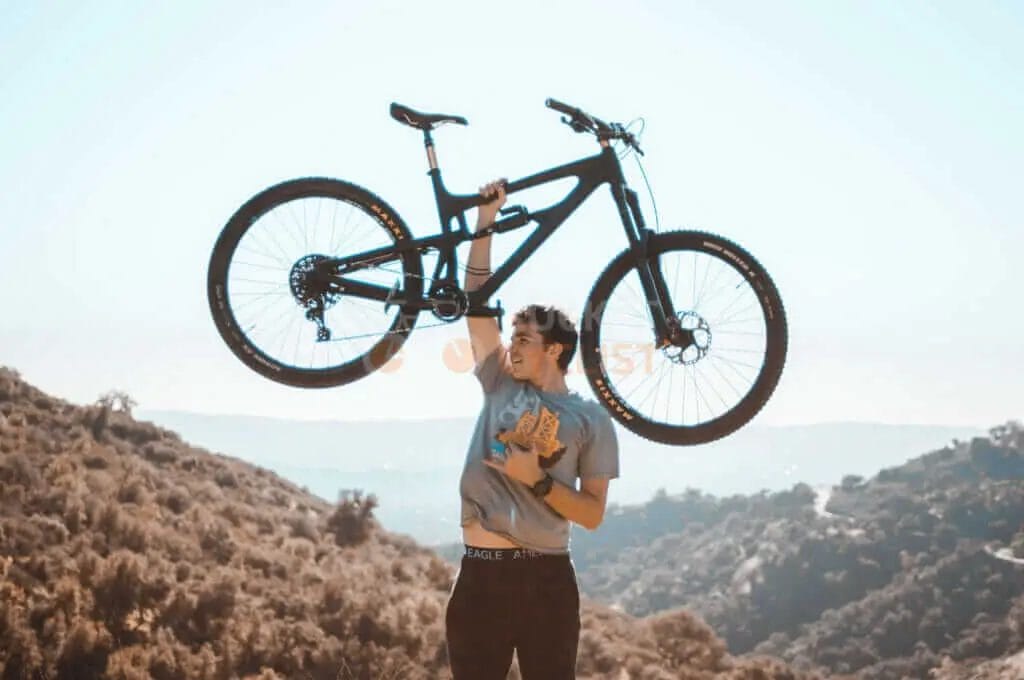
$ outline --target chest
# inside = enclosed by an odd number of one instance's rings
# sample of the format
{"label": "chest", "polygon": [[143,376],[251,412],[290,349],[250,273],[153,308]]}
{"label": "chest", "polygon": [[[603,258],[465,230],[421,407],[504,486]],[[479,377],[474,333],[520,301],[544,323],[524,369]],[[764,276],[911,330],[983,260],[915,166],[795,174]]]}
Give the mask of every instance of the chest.
{"label": "chest", "polygon": [[563,403],[545,399],[535,390],[518,387],[509,391],[491,407],[489,432],[491,439],[487,446],[495,453],[503,454],[507,446],[513,443],[524,448],[536,448],[540,453],[540,465],[562,481],[576,477],[579,455],[586,435],[587,423],[580,409],[572,408],[570,399]]}

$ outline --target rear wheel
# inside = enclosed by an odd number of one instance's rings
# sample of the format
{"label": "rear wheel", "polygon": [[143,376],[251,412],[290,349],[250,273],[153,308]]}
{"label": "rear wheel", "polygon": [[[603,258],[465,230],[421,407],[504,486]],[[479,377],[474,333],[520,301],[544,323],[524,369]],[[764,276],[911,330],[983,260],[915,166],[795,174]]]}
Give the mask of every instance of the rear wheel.
{"label": "rear wheel", "polygon": [[653,323],[631,250],[619,254],[601,274],[590,293],[581,326],[581,356],[589,382],[606,409],[624,426],[647,439],[667,444],[688,445],[710,442],[732,433],[750,421],[768,401],[781,376],[787,349],[788,333],[784,310],[778,291],[763,267],[743,249],[720,236],[699,232],[682,231],[657,234],[649,242],[647,257],[658,260],[681,332],[674,344],[655,348]]}
{"label": "rear wheel", "polygon": [[315,274],[317,262],[396,244],[412,238],[400,216],[385,202],[361,187],[335,179],[305,178],[280,183],[251,198],[228,221],[213,249],[208,272],[208,300],[217,329],[233,353],[251,369],[275,381],[296,387],[331,387],[354,381],[381,367],[398,351],[415,324],[419,310],[411,303],[422,296],[422,265],[418,251],[408,249],[391,261],[352,273],[352,280],[397,289],[394,298],[406,304],[386,307],[385,303],[333,289]]}

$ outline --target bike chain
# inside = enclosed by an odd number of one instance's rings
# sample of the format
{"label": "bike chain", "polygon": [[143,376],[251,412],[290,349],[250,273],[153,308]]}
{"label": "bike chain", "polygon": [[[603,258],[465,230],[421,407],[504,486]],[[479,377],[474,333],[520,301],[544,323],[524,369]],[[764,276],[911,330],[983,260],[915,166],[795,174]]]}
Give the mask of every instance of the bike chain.
{"label": "bike chain", "polygon": [[[332,338],[325,342],[334,342],[344,340],[350,340],[368,337],[385,337],[389,335],[396,335],[401,334],[401,331],[384,331],[380,333],[369,333],[353,336],[346,336],[342,338]],[[419,278],[425,281],[437,281],[435,277],[396,272],[380,265],[370,265],[375,269],[398,276],[405,276]],[[454,321],[440,321],[435,323],[425,324],[417,324],[414,328],[428,328],[448,325]],[[466,265],[459,265],[460,270],[464,273],[466,269]]]}

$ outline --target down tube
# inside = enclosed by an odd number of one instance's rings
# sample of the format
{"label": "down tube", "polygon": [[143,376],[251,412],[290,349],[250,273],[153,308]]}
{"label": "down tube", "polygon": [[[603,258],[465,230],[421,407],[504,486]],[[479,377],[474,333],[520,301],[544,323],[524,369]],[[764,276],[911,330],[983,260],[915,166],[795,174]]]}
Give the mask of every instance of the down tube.
{"label": "down tube", "polygon": [[508,257],[481,288],[477,289],[478,299],[488,300],[504,283],[543,243],[589,196],[597,187],[601,181],[582,181],[566,198],[556,204],[532,214],[539,224],[522,244]]}

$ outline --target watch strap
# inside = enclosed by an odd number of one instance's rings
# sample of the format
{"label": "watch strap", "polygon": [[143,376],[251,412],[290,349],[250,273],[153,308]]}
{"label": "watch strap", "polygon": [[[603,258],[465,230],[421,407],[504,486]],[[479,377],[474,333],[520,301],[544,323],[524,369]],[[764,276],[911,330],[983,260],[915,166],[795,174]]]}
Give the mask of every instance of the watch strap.
{"label": "watch strap", "polygon": [[545,497],[550,493],[554,481],[549,473],[545,473],[544,477],[533,485],[531,487],[531,491],[535,497],[543,499]]}

